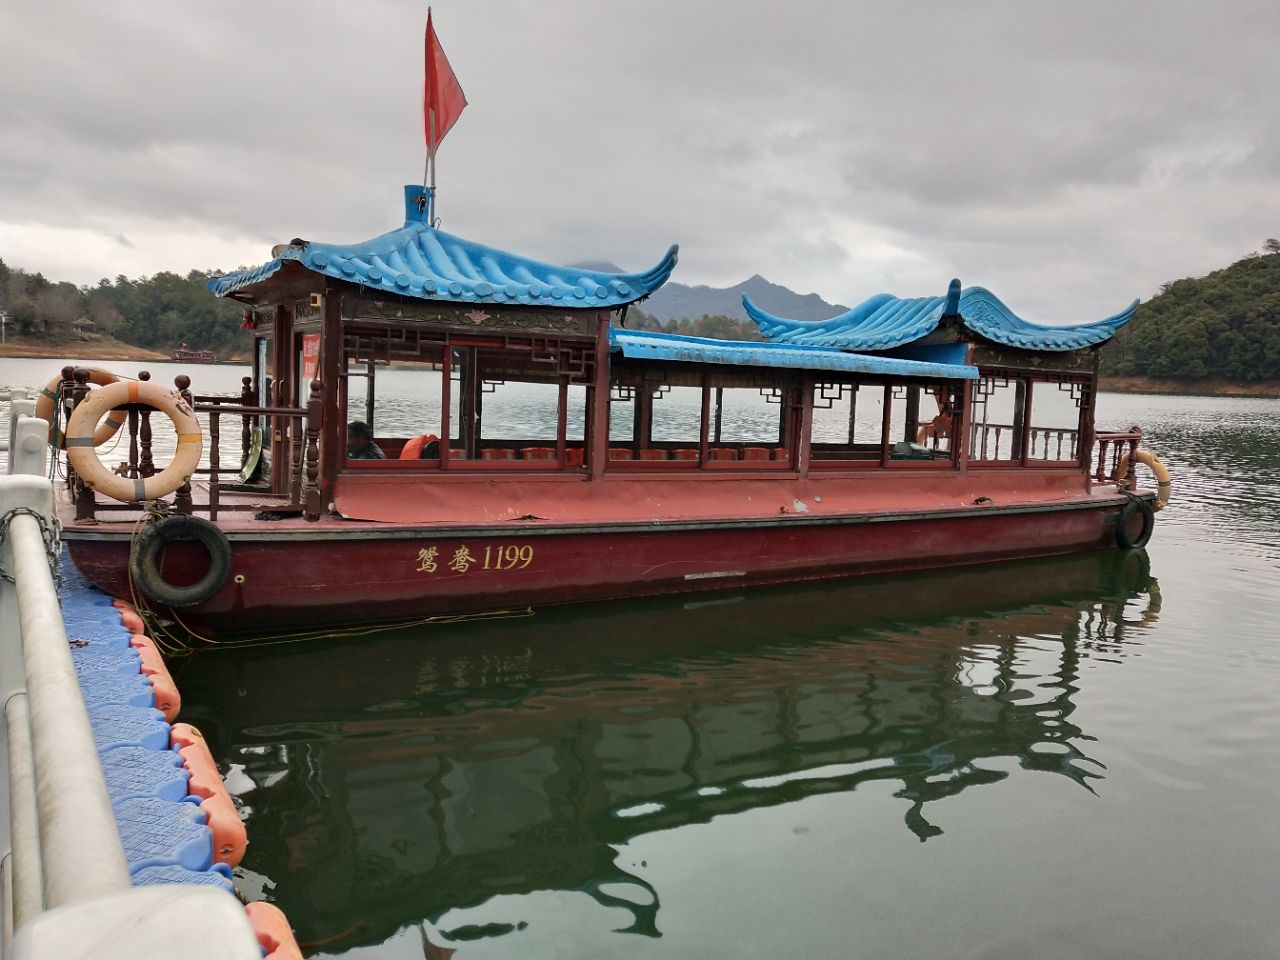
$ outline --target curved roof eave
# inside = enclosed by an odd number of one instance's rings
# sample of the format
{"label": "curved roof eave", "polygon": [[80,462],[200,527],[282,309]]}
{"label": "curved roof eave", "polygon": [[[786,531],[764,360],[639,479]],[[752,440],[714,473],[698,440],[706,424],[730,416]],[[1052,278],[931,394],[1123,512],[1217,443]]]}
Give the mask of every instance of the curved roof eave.
{"label": "curved roof eave", "polygon": [[289,246],[267,264],[210,279],[207,286],[216,296],[225,297],[268,279],[290,260],[315,273],[396,295],[434,301],[495,304],[544,305],[575,308],[623,306],[649,296],[667,281],[678,260],[678,245],[673,245],[656,265],[647,271],[620,274],[551,265],[453,236],[417,222],[358,244],[309,243]]}
{"label": "curved roof eave", "polygon": [[958,316],[965,327],[987,339],[1003,345],[1028,350],[1051,351],[1079,350],[1106,342],[1133,317],[1140,301],[1101,321],[1069,326],[1053,326],[1034,323],[1017,316],[995,295],[983,287],[960,288],[958,279],[952,281],[947,296],[905,299],[880,294],[835,317],[819,321],[805,321],[783,318],[767,313],[743,295],[743,307],[767,339],[776,343],[792,343],[859,351],[892,349],[914,342],[935,331],[944,316]]}

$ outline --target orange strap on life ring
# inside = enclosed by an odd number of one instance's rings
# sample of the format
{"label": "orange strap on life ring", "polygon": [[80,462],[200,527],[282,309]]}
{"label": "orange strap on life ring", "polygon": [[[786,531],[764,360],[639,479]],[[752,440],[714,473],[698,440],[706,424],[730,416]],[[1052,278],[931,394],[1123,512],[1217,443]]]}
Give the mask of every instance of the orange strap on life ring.
{"label": "orange strap on life ring", "polygon": [[[91,392],[75,409],[67,425],[66,444],[68,460],[86,485],[97,492],[126,503],[153,500],[171,493],[189,481],[198,466],[202,450],[202,433],[196,417],[179,394],[148,381],[117,381]],[[131,479],[114,474],[96,457],[94,436],[100,420],[110,411],[119,406],[138,403],[146,404],[166,414],[173,424],[177,435],[177,447],[173,462],[153,477]]]}
{"label": "orange strap on life ring", "polygon": [[[36,400],[35,416],[49,423],[49,444],[59,449],[65,449],[65,435],[57,425],[58,390],[63,381],[60,375],[52,380],[41,391]],[[121,411],[112,411],[105,421],[97,427],[93,436],[95,446],[101,445],[111,439],[126,422],[126,414]],[[120,378],[108,371],[97,368],[89,368],[89,383],[101,387],[118,382]]]}

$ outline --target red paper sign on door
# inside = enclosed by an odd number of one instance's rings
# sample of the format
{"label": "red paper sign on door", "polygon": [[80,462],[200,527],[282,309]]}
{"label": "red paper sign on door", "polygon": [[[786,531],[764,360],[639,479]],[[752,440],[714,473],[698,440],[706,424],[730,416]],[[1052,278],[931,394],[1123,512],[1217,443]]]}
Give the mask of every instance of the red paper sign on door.
{"label": "red paper sign on door", "polygon": [[317,377],[321,338],[320,334],[305,334],[302,339],[302,379],[304,389]]}

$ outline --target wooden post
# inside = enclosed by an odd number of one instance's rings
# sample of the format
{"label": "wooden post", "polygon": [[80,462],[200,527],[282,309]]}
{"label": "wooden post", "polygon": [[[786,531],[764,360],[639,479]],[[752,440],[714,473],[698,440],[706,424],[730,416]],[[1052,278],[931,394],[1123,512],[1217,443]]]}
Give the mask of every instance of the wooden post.
{"label": "wooden post", "polygon": [[[441,391],[442,403],[440,433],[441,454],[440,459],[441,469],[448,470],[452,461],[451,437],[452,433],[451,418],[452,396],[452,348],[446,343],[441,356]],[[465,445],[466,440],[465,433],[460,424],[460,441]],[[462,416],[465,417],[465,398],[461,404]],[[463,457],[466,458],[466,450],[463,446]]]}
{"label": "wooden post", "polygon": [[319,485],[322,505],[332,502],[336,478],[345,450],[346,425],[343,420],[339,395],[345,363],[342,330],[342,292],[334,287],[327,287],[324,293],[321,350],[321,396],[322,400],[320,432],[320,464]]}
{"label": "wooden post", "polygon": [[794,452],[792,465],[801,480],[807,479],[811,459],[813,403],[816,388],[815,379],[812,375],[805,375],[801,389],[801,400],[799,428],[795,443],[787,448]]}
{"label": "wooden post", "polygon": [[[292,315],[290,307],[280,304],[275,307],[272,331],[272,365],[274,394],[268,393],[269,397],[274,396],[274,405],[278,407],[294,406],[289,393],[292,380]],[[270,434],[271,476],[271,489],[273,493],[287,495],[290,488],[290,452],[288,444],[288,435],[291,421],[286,418],[273,416],[267,421]]]}
{"label": "wooden post", "polygon": [[[709,459],[710,432],[710,413],[712,392],[710,386],[710,380],[704,371],[702,379],[700,428],[699,429],[699,467],[704,469]],[[715,437],[717,444],[720,439],[720,401],[724,389],[718,386],[715,390],[716,398]]]}
{"label": "wooden post", "polygon": [[216,411],[209,414],[209,436],[210,440],[209,453],[209,520],[215,520],[217,516],[220,460],[220,415]]}
{"label": "wooden post", "polygon": [[[55,409],[55,419],[60,419],[60,424],[56,438],[54,456],[57,457],[57,448],[64,445],[63,440],[73,403],[74,379],[75,368],[72,364],[62,367],[61,374],[62,379],[57,389],[57,405]],[[68,460],[66,471],[66,482],[68,490],[74,490],[75,478],[74,469]]]}
{"label": "wooden post", "polygon": [[888,464],[890,457],[890,435],[892,420],[892,413],[893,387],[887,383],[883,388],[883,402],[881,432],[881,452],[880,465],[885,468]]}
{"label": "wooden post", "polygon": [[[76,477],[73,489],[75,500],[75,519],[79,522],[95,520],[95,501],[92,489],[85,484],[82,478]],[[88,395],[90,370],[78,366],[73,373],[74,385],[72,393],[73,411]]]}
{"label": "wooden post", "polygon": [[559,377],[558,390],[558,405],[557,424],[556,457],[559,468],[564,469],[566,465],[567,425],[569,387],[569,376],[563,374]]}
{"label": "wooden post", "polygon": [[307,404],[305,470],[306,484],[304,514],[307,521],[319,521],[322,510],[323,499],[319,483],[319,472],[320,456],[318,443],[324,420],[323,411],[323,390],[320,382],[312,380]]}
{"label": "wooden post", "polygon": [[[139,477],[144,479],[153,476],[155,472],[152,450],[152,432],[150,420],[150,408],[145,408],[139,412],[140,422],[139,428],[140,450],[138,467],[139,471]],[[137,378],[144,383],[150,380],[150,373],[146,371],[140,371]]]}
{"label": "wooden post", "polygon": [[[189,515],[193,513],[193,504],[191,482],[187,481],[177,489],[175,496],[175,508],[179,514]],[[174,380],[174,384],[182,398],[189,408],[193,406],[193,400],[190,388],[190,377],[184,374],[178,374]],[[215,445],[217,441],[215,437],[213,441]]]}
{"label": "wooden post", "polygon": [[[1024,426],[1027,421],[1026,412],[1027,401],[1029,396],[1028,381],[1022,377],[1015,379],[1015,395],[1013,407],[1013,420],[1010,438],[1011,449],[1009,459],[1023,461],[1025,454],[1023,442],[1024,436]],[[1000,458],[997,440],[996,460]]]}
{"label": "wooden post", "polygon": [[[248,415],[242,415],[242,429],[241,433],[242,447],[241,469],[243,470],[248,464],[250,454],[252,433],[252,417]],[[242,377],[241,405],[247,407],[256,406],[253,386],[253,379],[249,377]]]}
{"label": "wooden post", "polygon": [[906,408],[904,423],[904,434],[902,439],[908,442],[914,442],[917,436],[920,414],[920,398],[921,388],[910,385],[907,389]]}
{"label": "wooden post", "polygon": [[138,412],[132,409],[128,411],[127,422],[129,437],[129,479],[136,479],[140,477],[138,458],[139,454],[138,436],[139,420]]}
{"label": "wooden post", "polygon": [[609,354],[609,315],[603,312],[598,321],[595,348],[592,407],[589,413],[591,420],[591,447],[588,453],[591,480],[603,478],[608,454],[609,436],[610,373]]}

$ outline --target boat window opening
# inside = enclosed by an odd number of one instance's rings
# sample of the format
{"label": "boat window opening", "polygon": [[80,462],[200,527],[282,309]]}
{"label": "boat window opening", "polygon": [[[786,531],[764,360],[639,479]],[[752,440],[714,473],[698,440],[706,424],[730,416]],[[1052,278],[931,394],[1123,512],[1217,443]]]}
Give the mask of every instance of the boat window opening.
{"label": "boat window opening", "polygon": [[566,380],[553,382],[485,379],[480,382],[480,404],[478,415],[480,458],[487,461],[555,461],[559,459],[559,444],[563,441],[572,466],[581,466],[584,459],[583,436],[586,390],[583,384],[569,384]]}
{"label": "boat window opening", "polygon": [[881,459],[884,403],[886,388],[883,384],[862,384],[846,382],[817,382],[813,389],[813,412],[811,432],[811,463],[819,469],[833,463],[846,464],[851,462],[863,465],[878,465]]}
{"label": "boat window opening", "polygon": [[1027,460],[1065,463],[1078,461],[1080,456],[1079,439],[1085,410],[1088,385],[1083,381],[1037,381],[1030,384],[1030,427],[1028,433]]}
{"label": "boat window opening", "polygon": [[639,460],[658,461],[699,461],[703,418],[703,388],[699,386],[675,385],[664,383],[648,389],[650,411],[648,436],[637,453]]}
{"label": "boat window opening", "polygon": [[954,437],[961,390],[951,383],[855,383],[832,381],[814,383],[812,404],[811,465],[818,470],[861,466],[950,466]]}
{"label": "boat window opening", "polygon": [[973,389],[970,413],[969,460],[977,462],[1016,462],[1022,459],[1023,439],[1027,394],[1027,379],[988,373],[976,382]]}

